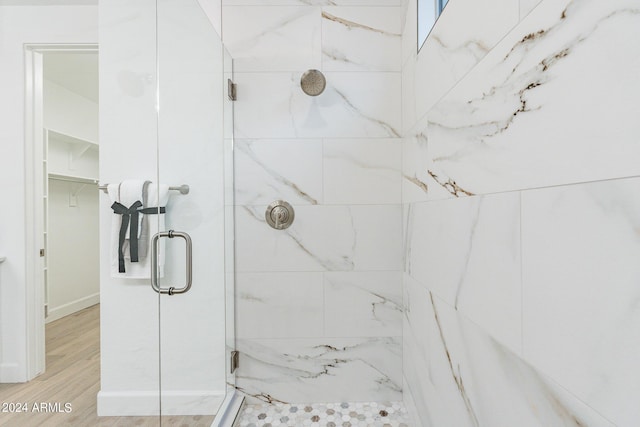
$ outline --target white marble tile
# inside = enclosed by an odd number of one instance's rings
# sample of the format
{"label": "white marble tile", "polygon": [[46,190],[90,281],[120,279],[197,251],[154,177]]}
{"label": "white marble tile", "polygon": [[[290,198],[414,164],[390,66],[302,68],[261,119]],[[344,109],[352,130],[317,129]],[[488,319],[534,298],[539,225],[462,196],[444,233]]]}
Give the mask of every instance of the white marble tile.
{"label": "white marble tile", "polygon": [[[403,336],[405,340],[404,345],[410,345],[410,352],[405,351],[404,355],[410,359],[415,358],[415,362],[408,362],[404,364],[413,363],[415,368],[423,366],[423,361],[428,359],[430,346],[428,331],[426,327],[430,321],[431,306],[429,292],[425,286],[405,273],[403,276]],[[405,369],[405,376],[409,371]],[[411,355],[412,351],[416,355]]]}
{"label": "white marble tile", "polygon": [[295,71],[321,67],[321,11],[320,7],[300,6],[223,6],[224,21],[223,30],[223,38],[226,47],[234,59],[234,72],[261,71]]}
{"label": "white marble tile", "polygon": [[344,6],[362,6],[366,7],[373,6],[400,6],[403,0],[308,0],[311,1],[330,1],[333,5]]}
{"label": "white marble tile", "polygon": [[327,71],[400,71],[401,65],[401,7],[355,7],[335,6],[322,8],[322,70]]}
{"label": "white marble tile", "polygon": [[628,55],[636,49],[635,40],[640,37],[640,15],[634,0],[568,2],[570,1],[542,2],[511,32],[429,113],[429,148],[433,172],[445,179],[455,180],[461,186],[474,194],[640,175],[640,164],[634,160],[640,155],[638,109],[634,100],[640,96],[636,70],[640,68],[640,55]]}
{"label": "white marble tile", "polygon": [[317,204],[323,202],[323,146],[321,140],[258,140],[236,139],[235,144],[235,203],[241,205],[267,205],[276,200],[281,199],[296,204]]}
{"label": "white marble tile", "polygon": [[[417,55],[414,80],[416,117],[420,118],[468,72],[486,55],[489,51],[519,20],[519,9],[517,0],[497,0],[489,2],[480,2],[473,0],[458,0],[450,2],[434,26],[429,36]],[[412,31],[408,36],[413,37]]]}
{"label": "white marble tile", "polygon": [[412,203],[455,198],[474,195],[460,186],[453,180],[442,178],[433,172],[432,163],[429,153],[429,136],[426,130],[426,118],[424,118],[410,131],[405,133],[403,140],[402,158],[403,162],[402,171],[402,199],[404,203]]}
{"label": "white marble tile", "polygon": [[235,129],[237,138],[292,138],[299,137],[316,138],[399,137],[401,123],[400,92],[400,74],[381,72],[370,73],[336,72],[326,73],[327,87],[321,95],[313,98],[305,94],[300,87],[301,72],[295,73],[236,73],[235,77],[238,85],[238,100],[235,106]]}
{"label": "white marble tile", "polygon": [[294,98],[302,98],[306,96],[300,88],[299,84],[301,73],[243,73],[235,72],[234,78],[237,85],[237,100],[234,107],[234,129],[236,138],[292,138],[297,136],[293,118],[294,114],[293,110]]}
{"label": "white marble tile", "polygon": [[323,280],[322,273],[301,273],[280,272],[276,273],[237,273],[236,278],[236,336],[241,339],[260,338],[275,338],[318,337],[323,336],[324,327],[323,322]]}
{"label": "white marble tile", "polygon": [[[437,398],[439,391],[445,392],[445,388],[435,391],[438,384],[433,382],[434,368],[442,369],[442,366],[432,366],[428,349],[432,346],[436,349],[439,347],[437,342],[433,343],[432,311],[429,292],[418,283],[405,276],[404,287],[404,295],[405,309],[403,319],[403,346],[402,350],[404,383],[403,384],[403,393],[411,398],[413,405],[407,407],[412,418],[417,421],[416,425],[423,427],[436,427],[431,418],[430,405],[444,403],[437,400],[433,400],[432,395]],[[449,425],[466,426],[458,421],[461,413],[457,411],[452,411]],[[443,413],[451,409],[447,405],[442,408]]]}
{"label": "white marble tile", "polygon": [[409,248],[409,243],[411,239],[411,235],[409,234],[409,230],[413,230],[413,226],[410,220],[412,217],[412,210],[413,204],[405,203],[402,206],[402,269],[403,273],[408,273],[409,258],[408,254],[410,253]]}
{"label": "white marble tile", "polygon": [[414,61],[418,51],[417,40],[417,0],[403,0],[403,16],[401,17],[402,35],[402,58],[401,62],[404,68],[410,58]]}
{"label": "white marble tile", "polygon": [[400,205],[365,205],[361,206],[349,206],[348,210],[352,218],[352,226],[355,231],[353,243],[353,259],[355,270],[380,271],[400,271],[402,267],[402,210]]}
{"label": "white marble tile", "polygon": [[[308,231],[300,225],[300,218],[307,218],[311,215],[317,216],[313,210],[310,212],[304,207],[293,204],[296,217],[291,227],[285,230],[275,230],[269,227],[264,217],[266,206],[236,206],[236,270],[240,272],[273,271],[322,271],[326,269],[342,269],[347,270],[352,268],[352,264],[341,259],[339,253],[342,247],[336,243],[333,249],[327,248],[327,244],[317,240],[321,233],[315,236],[313,228]],[[306,247],[305,242],[299,237],[301,233],[310,234],[309,240],[315,244],[312,249]]]}
{"label": "white marble tile", "polygon": [[[584,425],[614,427],[612,423],[533,368],[460,315],[450,306],[420,287],[414,287],[409,289],[410,299],[427,299],[427,312],[419,317],[427,323],[414,324],[410,312],[406,318],[403,350],[406,382],[411,393],[417,414],[424,426],[454,425],[458,427],[483,425],[498,426],[579,426]],[[424,357],[416,347],[417,340],[425,340],[428,353]]]}
{"label": "white marble tile", "polygon": [[417,119],[417,108],[416,110],[417,95],[414,88],[416,67],[415,66],[415,54],[414,57],[409,58],[403,65],[401,72],[402,97],[401,101],[402,115],[402,135],[406,136],[411,129],[415,126]]}
{"label": "white marble tile", "polygon": [[381,272],[330,272],[324,273],[325,325],[325,335],[332,337],[363,337],[402,336],[402,276],[400,272]]}
{"label": "white marble tile", "polygon": [[521,276],[520,253],[520,200],[517,192],[495,195],[413,204],[408,220],[407,269],[410,275],[482,327],[494,337],[517,353],[521,352]]}
{"label": "white marble tile", "polygon": [[332,137],[400,137],[401,121],[401,73],[385,72],[361,73],[349,73],[327,72],[327,97],[318,97],[319,107],[328,123],[331,123],[330,128],[323,132],[323,136]]}
{"label": "white marble tile", "polygon": [[413,426],[419,426],[426,427],[426,424],[421,423],[419,419],[417,406],[413,397],[413,395],[408,385],[407,379],[403,377],[403,402],[405,406],[407,413],[408,420],[408,425]]}
{"label": "white marble tile", "polygon": [[537,6],[541,1],[542,0],[520,0],[520,18],[521,20]]}
{"label": "white marble tile", "polygon": [[222,0],[222,5],[237,5],[272,6],[295,5],[302,6],[306,5],[313,6],[385,6],[399,6],[402,0]]}
{"label": "white marble tile", "polygon": [[273,230],[266,223],[264,217],[265,206],[243,206],[236,209],[236,265],[238,271],[335,271],[400,270],[402,261],[401,246],[401,209],[399,205],[374,206],[315,206],[293,205],[295,212],[295,220],[291,227],[285,230]]}
{"label": "white marble tile", "polygon": [[240,353],[240,370],[237,376],[237,388],[250,396],[250,402],[298,402],[371,401],[401,400],[402,396],[401,338],[385,338],[327,338],[284,340],[238,340],[238,349]]}
{"label": "white marble tile", "polygon": [[640,256],[640,203],[635,195],[640,189],[640,179],[625,179],[523,192],[522,205],[524,312],[524,355],[536,366],[618,425],[634,425],[640,417],[640,408],[635,404],[640,398],[640,371],[636,362],[640,357],[640,343],[636,338],[640,332],[640,318],[639,297],[640,265],[637,261]]}
{"label": "white marble tile", "polygon": [[439,188],[431,186],[429,184],[427,168],[428,152],[428,137],[424,134],[406,136],[402,141],[402,199],[403,203],[412,203],[429,200],[430,193]]}
{"label": "white marble tile", "polygon": [[399,204],[401,200],[400,185],[401,145],[399,139],[356,139],[352,140],[336,139],[324,140],[323,164],[324,190],[324,203],[329,204]]}

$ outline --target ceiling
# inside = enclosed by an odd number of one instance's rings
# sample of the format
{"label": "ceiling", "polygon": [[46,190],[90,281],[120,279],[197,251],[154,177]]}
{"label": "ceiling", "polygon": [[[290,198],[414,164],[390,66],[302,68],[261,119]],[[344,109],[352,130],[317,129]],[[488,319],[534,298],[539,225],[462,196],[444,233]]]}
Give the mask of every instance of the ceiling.
{"label": "ceiling", "polygon": [[44,78],[57,84],[94,102],[98,102],[98,52],[49,52],[44,54]]}

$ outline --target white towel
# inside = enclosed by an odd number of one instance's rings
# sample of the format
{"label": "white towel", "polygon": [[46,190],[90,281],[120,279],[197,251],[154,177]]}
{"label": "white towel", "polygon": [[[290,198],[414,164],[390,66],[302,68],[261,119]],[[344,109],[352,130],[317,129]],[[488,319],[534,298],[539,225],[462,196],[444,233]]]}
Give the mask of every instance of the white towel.
{"label": "white towel", "polygon": [[[119,273],[118,268],[118,256],[119,234],[123,216],[114,213],[112,218],[111,231],[111,276],[115,278],[149,279],[151,275],[151,257],[140,258],[139,262],[131,263],[129,248],[129,230],[127,230],[125,242],[123,248],[125,263],[125,273]],[[128,180],[118,184],[108,184],[108,193],[112,202],[118,202],[128,208],[138,200],[142,201],[142,189],[144,181]],[[159,190],[157,184],[151,183],[148,188],[148,207],[165,207],[169,198],[169,185],[159,184]],[[153,235],[159,231],[165,231],[164,214],[149,214],[144,221],[148,221],[150,233]],[[158,271],[160,277],[164,277],[164,243],[162,238],[159,243]],[[138,237],[140,236],[142,219],[143,215],[139,215]]]}

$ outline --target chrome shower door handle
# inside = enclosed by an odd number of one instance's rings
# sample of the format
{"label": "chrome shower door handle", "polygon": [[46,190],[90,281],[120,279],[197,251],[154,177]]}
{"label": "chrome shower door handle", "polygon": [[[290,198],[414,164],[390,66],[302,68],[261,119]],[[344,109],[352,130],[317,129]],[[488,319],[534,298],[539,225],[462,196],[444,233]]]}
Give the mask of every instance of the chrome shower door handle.
{"label": "chrome shower door handle", "polygon": [[[192,241],[189,235],[184,232],[178,232],[170,229],[169,231],[156,233],[152,239],[151,276],[151,284],[154,291],[161,294],[166,294],[170,295],[186,293],[191,288],[192,282]],[[158,266],[159,244],[159,239],[165,237],[172,238],[179,237],[185,240],[186,250],[186,283],[184,287],[180,288],[176,288],[172,286],[168,288],[160,288],[158,284]]]}

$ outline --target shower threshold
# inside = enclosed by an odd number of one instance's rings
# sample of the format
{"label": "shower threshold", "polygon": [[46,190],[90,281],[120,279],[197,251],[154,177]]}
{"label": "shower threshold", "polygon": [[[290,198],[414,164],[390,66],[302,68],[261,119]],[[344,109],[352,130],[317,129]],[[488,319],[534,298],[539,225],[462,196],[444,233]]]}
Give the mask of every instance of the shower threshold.
{"label": "shower threshold", "polygon": [[218,411],[218,413],[210,427],[233,427],[238,419],[240,413],[243,407],[245,399],[243,395],[234,390],[229,393],[228,392]]}
{"label": "shower threshold", "polygon": [[283,404],[245,404],[236,421],[235,427],[274,427],[279,426],[304,427],[308,426],[317,427],[409,427],[407,412],[402,402],[341,402],[339,403]]}

